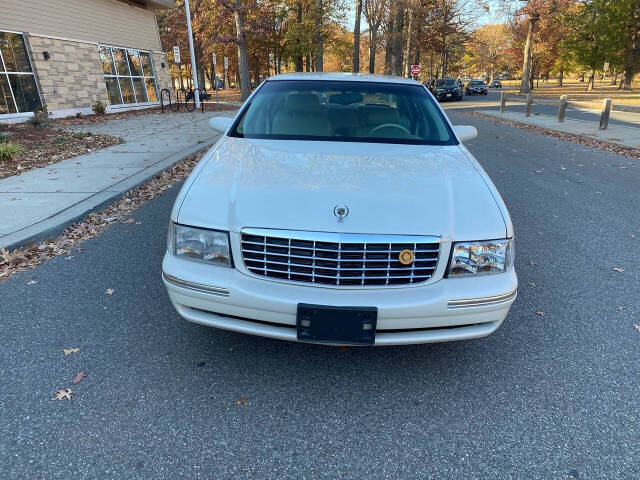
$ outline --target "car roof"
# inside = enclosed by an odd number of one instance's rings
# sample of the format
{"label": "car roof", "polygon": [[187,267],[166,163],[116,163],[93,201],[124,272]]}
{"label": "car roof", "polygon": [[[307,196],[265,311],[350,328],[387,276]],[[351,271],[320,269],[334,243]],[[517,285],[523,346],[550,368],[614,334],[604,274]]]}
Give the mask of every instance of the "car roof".
{"label": "car roof", "polygon": [[417,85],[421,85],[421,83],[412,79],[397,76],[360,73],[324,72],[296,72],[294,73],[285,73],[269,77],[266,81],[293,80],[308,80],[331,81],[375,82],[382,83],[391,83]]}

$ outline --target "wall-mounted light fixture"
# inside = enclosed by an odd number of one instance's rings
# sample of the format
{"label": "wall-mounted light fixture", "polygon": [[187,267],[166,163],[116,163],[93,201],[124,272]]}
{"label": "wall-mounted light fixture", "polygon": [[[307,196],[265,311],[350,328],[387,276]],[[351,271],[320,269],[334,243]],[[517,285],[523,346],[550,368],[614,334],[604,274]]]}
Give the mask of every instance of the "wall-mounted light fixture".
{"label": "wall-mounted light fixture", "polygon": [[43,56],[45,61],[46,60],[48,61],[50,58],[50,53],[47,51],[43,51]]}
{"label": "wall-mounted light fixture", "polygon": [[161,62],[161,68],[165,68],[165,63],[163,62]]}

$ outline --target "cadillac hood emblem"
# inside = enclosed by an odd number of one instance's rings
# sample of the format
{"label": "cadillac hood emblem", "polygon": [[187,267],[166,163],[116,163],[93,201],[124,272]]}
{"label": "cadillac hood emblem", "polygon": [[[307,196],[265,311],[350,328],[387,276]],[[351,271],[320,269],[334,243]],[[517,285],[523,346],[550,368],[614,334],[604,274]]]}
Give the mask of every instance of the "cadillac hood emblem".
{"label": "cadillac hood emblem", "polygon": [[415,255],[413,251],[409,249],[405,249],[400,252],[398,259],[401,264],[405,265],[409,265],[414,261],[415,257]]}
{"label": "cadillac hood emblem", "polygon": [[337,218],[339,222],[342,222],[347,215],[348,217],[349,211],[349,210],[347,206],[343,205],[338,205],[334,207],[334,214]]}

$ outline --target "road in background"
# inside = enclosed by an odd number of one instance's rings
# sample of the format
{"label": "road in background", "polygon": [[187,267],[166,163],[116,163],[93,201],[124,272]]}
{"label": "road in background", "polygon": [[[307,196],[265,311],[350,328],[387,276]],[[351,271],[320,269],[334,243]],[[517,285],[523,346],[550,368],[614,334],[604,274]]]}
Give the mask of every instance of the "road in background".
{"label": "road in background", "polygon": [[[480,136],[468,145],[496,183],[512,214],[516,235],[516,265],[520,282],[518,298],[501,329],[488,338],[454,343],[378,348],[337,348],[272,340],[203,327],[180,320],[170,304],[160,278],[169,214],[177,188],[142,206],[133,217],[142,224],[118,224],[67,257],[58,257],[0,284],[2,345],[0,367],[3,394],[0,398],[0,472],[7,479],[60,478],[160,479],[321,478],[411,479],[418,478],[639,478],[640,333],[633,326],[640,322],[640,280],[638,187],[640,170],[635,160],[499,124],[450,109],[448,113],[456,124],[474,124]],[[50,401],[57,389],[73,388],[73,401]],[[70,380],[81,370],[89,375],[75,387]],[[64,357],[62,348],[80,347],[80,351]],[[429,192],[414,207],[428,203]]]}

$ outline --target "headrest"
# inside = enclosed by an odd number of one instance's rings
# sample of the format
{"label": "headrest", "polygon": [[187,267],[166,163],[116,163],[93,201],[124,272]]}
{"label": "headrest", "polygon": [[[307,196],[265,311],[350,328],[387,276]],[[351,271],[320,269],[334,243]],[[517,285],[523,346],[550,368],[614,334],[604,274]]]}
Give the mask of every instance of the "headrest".
{"label": "headrest", "polygon": [[391,107],[380,107],[369,110],[368,123],[378,125],[386,123],[399,123],[399,115],[397,110]]}
{"label": "headrest", "polygon": [[329,103],[344,105],[348,105],[350,104],[362,102],[363,98],[361,94],[357,93],[343,93],[341,94],[334,94],[329,97]]}
{"label": "headrest", "polygon": [[304,93],[300,94],[291,94],[287,95],[287,109],[290,111],[299,112],[303,112],[316,111],[320,109],[319,99],[316,95],[309,93]]}

